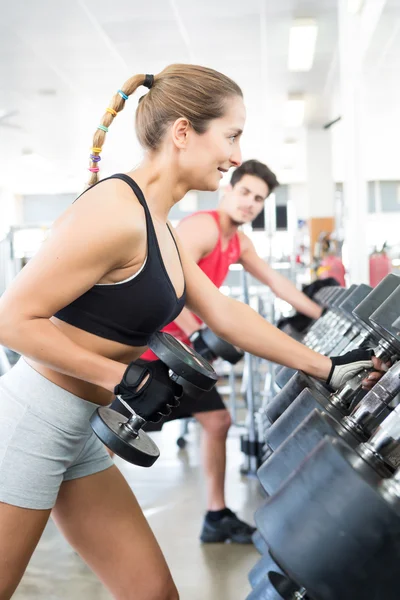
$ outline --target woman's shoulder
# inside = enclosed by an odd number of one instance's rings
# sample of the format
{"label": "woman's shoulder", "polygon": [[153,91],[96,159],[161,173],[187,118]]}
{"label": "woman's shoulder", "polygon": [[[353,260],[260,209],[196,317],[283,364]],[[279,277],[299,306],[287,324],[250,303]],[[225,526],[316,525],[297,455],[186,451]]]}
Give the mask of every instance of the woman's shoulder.
{"label": "woman's shoulder", "polygon": [[146,236],[146,220],[143,208],[134,192],[123,180],[116,178],[108,178],[85,191],[56,222],[54,229],[72,227],[80,231],[85,230],[92,235],[95,231],[102,235],[107,232],[109,238],[118,238],[121,242],[125,237],[131,241],[135,237],[139,239]]}

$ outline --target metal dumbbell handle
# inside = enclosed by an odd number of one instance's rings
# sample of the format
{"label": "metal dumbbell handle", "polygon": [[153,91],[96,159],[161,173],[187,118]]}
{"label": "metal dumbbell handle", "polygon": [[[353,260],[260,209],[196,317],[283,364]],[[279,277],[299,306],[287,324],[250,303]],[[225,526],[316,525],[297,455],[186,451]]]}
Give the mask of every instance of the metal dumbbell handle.
{"label": "metal dumbbell handle", "polygon": [[140,429],[146,424],[146,420],[139,416],[130,406],[127,402],[123,400],[122,396],[118,395],[116,397],[119,401],[132,415],[126,423],[121,424],[121,429],[126,430],[126,432],[134,437],[138,437],[139,433],[139,429]]}

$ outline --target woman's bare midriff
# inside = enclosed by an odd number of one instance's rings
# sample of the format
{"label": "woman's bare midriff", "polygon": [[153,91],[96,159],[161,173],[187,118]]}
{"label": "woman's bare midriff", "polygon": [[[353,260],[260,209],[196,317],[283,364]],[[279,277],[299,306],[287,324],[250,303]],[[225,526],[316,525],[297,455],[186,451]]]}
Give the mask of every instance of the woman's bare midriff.
{"label": "woman's bare midriff", "polygon": [[[132,361],[140,357],[148,347],[134,347],[110,340],[105,339],[82,330],[53,317],[51,320],[66,336],[78,345],[99,355],[128,365]],[[66,375],[47,367],[40,363],[32,359],[24,358],[35,370],[60,387],[85,400],[93,402],[97,404],[106,405],[110,404],[114,397],[109,391],[103,388],[73,377]]]}

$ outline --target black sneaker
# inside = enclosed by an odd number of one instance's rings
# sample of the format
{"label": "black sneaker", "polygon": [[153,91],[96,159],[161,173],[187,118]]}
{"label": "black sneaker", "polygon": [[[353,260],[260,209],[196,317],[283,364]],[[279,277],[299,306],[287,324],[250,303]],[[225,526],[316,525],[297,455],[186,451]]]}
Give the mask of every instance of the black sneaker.
{"label": "black sneaker", "polygon": [[204,543],[223,543],[228,541],[241,544],[252,544],[252,535],[257,529],[242,521],[230,510],[230,514],[217,521],[212,521],[206,516],[204,520],[203,527],[200,537],[200,540]]}

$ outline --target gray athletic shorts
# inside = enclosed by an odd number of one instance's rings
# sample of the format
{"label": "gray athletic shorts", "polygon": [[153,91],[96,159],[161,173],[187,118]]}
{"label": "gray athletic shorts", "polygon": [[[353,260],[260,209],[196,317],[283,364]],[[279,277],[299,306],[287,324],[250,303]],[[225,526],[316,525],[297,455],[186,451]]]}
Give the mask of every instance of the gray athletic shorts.
{"label": "gray athletic shorts", "polygon": [[104,446],[92,431],[89,420],[98,405],[84,400],[59,387],[31,368],[22,357],[15,366],[0,379],[0,502],[31,509],[51,509],[55,504],[60,486],[63,481],[79,478],[96,473],[111,467],[113,463]]}

